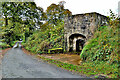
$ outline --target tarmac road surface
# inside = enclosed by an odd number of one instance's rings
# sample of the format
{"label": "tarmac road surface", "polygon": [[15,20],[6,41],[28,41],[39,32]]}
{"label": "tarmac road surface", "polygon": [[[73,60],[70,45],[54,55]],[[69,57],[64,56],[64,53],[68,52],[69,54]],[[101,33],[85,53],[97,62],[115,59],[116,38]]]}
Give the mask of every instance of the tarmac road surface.
{"label": "tarmac road surface", "polygon": [[2,77],[5,78],[85,78],[85,75],[84,77],[80,75],[76,74],[73,74],[73,73],[63,69],[59,68],[54,65],[50,64],[47,63],[42,61],[43,60],[39,60],[32,56],[28,55],[23,52],[21,48],[13,48],[7,52],[4,56],[3,60],[2,61]]}

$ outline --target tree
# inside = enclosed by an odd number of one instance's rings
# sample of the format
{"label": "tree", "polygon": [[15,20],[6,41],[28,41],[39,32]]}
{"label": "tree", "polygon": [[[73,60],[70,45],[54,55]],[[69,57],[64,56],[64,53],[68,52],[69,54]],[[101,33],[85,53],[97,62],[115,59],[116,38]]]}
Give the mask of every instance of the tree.
{"label": "tree", "polygon": [[64,3],[66,2],[61,1],[58,5],[56,4],[52,4],[47,8],[46,12],[48,19],[47,17],[47,21],[51,24],[57,25],[57,23],[56,23],[58,20],[61,21],[67,16],[71,15],[71,13],[68,9],[64,9]]}
{"label": "tree", "polygon": [[108,16],[110,26],[114,27],[118,25],[119,25],[120,22],[119,17],[117,14],[113,13],[113,12],[110,8],[110,16]]}
{"label": "tree", "polygon": [[43,9],[39,7],[36,6],[35,2],[3,2],[2,5],[2,16],[5,20],[5,26],[2,27],[2,30],[4,34],[3,35],[6,40],[6,42],[10,44],[11,41],[14,40],[18,39],[24,34],[26,35],[27,33],[27,37],[30,36],[37,27],[35,26],[39,26],[43,23],[39,21],[43,20],[42,19],[42,17],[40,17],[43,13]]}

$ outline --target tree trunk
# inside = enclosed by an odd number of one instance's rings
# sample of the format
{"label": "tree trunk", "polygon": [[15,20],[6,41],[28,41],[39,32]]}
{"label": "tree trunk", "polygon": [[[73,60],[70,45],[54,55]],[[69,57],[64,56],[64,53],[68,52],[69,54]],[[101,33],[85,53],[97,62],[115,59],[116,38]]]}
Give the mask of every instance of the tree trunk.
{"label": "tree trunk", "polygon": [[8,24],[8,20],[6,15],[5,17],[5,26],[9,25]]}

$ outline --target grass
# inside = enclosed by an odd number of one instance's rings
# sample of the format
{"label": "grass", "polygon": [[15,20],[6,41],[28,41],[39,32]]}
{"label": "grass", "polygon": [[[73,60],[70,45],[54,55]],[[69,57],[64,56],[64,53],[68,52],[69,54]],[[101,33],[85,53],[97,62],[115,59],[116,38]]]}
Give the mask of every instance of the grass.
{"label": "grass", "polygon": [[119,48],[118,45],[120,45],[118,38],[119,26],[114,26],[114,28],[110,26],[102,26],[98,28],[98,32],[97,30],[93,36],[93,38],[89,40],[83,49],[80,55],[80,58],[84,61],[83,64],[84,66],[83,67],[87,68],[84,73],[87,74],[85,73],[92,75],[98,74],[102,74],[107,75],[113,78],[117,78],[119,73],[118,72],[119,61],[118,60],[118,52]]}
{"label": "grass", "polygon": [[89,76],[97,75],[98,76],[102,74],[106,77],[109,78],[117,78],[118,76],[118,68],[117,70],[118,64],[110,65],[108,64],[110,63],[102,62],[85,62],[83,63],[79,66],[67,63],[64,63],[60,61],[47,58],[43,57],[39,55],[36,57],[38,57],[43,60],[48,62],[49,63],[54,64],[58,67],[60,67],[67,70],[80,73],[81,74],[83,74]]}
{"label": "grass", "polygon": [[118,61],[118,49],[119,51],[118,45],[120,45],[118,38],[118,34],[119,30],[118,32],[119,27],[117,26],[114,28],[113,28],[110,26],[102,26],[98,28],[98,32],[97,30],[93,36],[93,38],[89,40],[83,49],[80,55],[80,58],[84,61],[96,61],[94,60],[103,61],[108,61],[112,63],[112,62],[117,61]]}

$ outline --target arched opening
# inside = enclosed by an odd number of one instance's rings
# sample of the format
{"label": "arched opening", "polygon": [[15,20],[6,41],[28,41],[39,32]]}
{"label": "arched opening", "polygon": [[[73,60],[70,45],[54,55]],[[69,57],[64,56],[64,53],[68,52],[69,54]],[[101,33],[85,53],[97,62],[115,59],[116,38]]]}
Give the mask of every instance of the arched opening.
{"label": "arched opening", "polygon": [[84,35],[80,34],[72,34],[69,38],[69,51],[72,52],[72,51],[81,52],[83,48],[85,41],[86,37]]}

